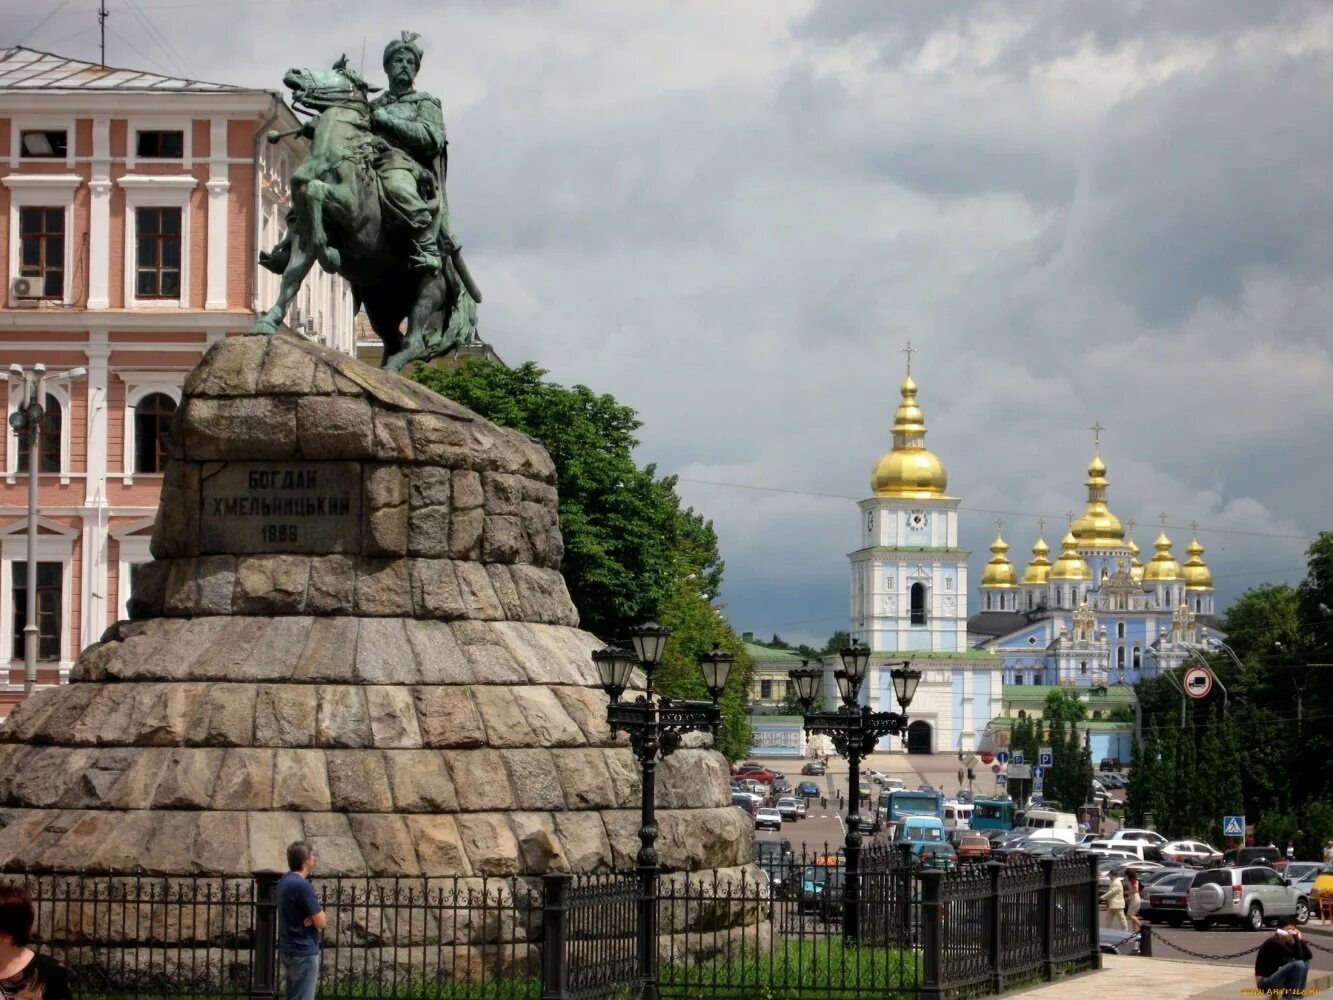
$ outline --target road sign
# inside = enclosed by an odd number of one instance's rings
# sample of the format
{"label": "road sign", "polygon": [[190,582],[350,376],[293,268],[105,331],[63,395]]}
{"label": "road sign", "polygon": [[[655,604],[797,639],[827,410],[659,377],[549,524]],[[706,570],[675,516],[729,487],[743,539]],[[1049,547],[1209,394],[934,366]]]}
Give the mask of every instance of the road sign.
{"label": "road sign", "polygon": [[1028,779],[1032,777],[1032,771],[1030,765],[1011,763],[1008,767],[1008,777],[1011,779]]}
{"label": "road sign", "polygon": [[1038,757],[1040,766],[1044,767],[1048,767],[1052,766],[1053,757],[1052,748],[1048,746],[1039,747]]}
{"label": "road sign", "polygon": [[989,751],[983,751],[980,755],[980,760],[983,765],[991,765],[995,759],[995,755]]}
{"label": "road sign", "polygon": [[1008,752],[1001,750],[996,755],[996,762],[1002,765],[1008,763],[1010,756]]}
{"label": "road sign", "polygon": [[1205,666],[1193,666],[1187,670],[1184,676],[1184,687],[1186,694],[1193,698],[1198,699],[1204,698],[1211,690],[1213,682],[1212,674]]}
{"label": "road sign", "polygon": [[1038,766],[1032,767],[1031,770],[1034,779],[1040,780],[1044,777],[1045,769],[1039,765]]}
{"label": "road sign", "polygon": [[1244,816],[1223,816],[1223,836],[1229,838],[1243,838],[1245,835],[1245,827],[1246,825]]}
{"label": "road sign", "polygon": [[1023,751],[1019,750],[1015,750],[1012,755],[1011,760],[1013,764],[1022,765],[1025,763],[1025,759]]}
{"label": "road sign", "polygon": [[969,754],[963,758],[963,763],[967,768],[971,768],[975,767],[979,759],[975,754]]}
{"label": "road sign", "polygon": [[1032,803],[1035,806],[1043,804],[1044,798],[1042,794],[1034,791],[1031,797]]}
{"label": "road sign", "polygon": [[996,783],[998,786],[1002,786],[1006,784],[1006,776],[1002,773],[996,775]]}
{"label": "road sign", "polygon": [[1001,773],[1002,769],[1001,765],[997,763],[992,765],[991,768],[992,772],[998,775]]}

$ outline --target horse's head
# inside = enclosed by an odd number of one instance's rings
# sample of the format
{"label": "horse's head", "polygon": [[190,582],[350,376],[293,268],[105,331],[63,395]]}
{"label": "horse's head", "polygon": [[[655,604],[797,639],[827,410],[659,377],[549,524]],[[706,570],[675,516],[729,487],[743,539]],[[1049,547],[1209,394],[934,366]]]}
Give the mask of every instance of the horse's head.
{"label": "horse's head", "polygon": [[331,69],[291,68],[283,76],[284,85],[291,90],[293,103],[318,113],[330,107],[364,107],[368,101],[368,94],[381,88],[373,87],[356,71],[347,65],[345,55]]}

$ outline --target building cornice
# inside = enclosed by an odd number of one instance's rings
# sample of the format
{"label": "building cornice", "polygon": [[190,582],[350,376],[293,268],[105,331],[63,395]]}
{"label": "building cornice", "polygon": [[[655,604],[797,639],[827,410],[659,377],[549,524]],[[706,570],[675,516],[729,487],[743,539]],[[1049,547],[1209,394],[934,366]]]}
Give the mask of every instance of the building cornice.
{"label": "building cornice", "polygon": [[32,190],[55,191],[68,194],[77,189],[84,179],[78,174],[13,173],[0,178],[0,183],[12,190]]}
{"label": "building cornice", "polygon": [[[223,331],[246,332],[254,323],[254,314],[247,310],[223,310],[176,309],[158,312],[143,310],[93,310],[57,307],[42,309],[0,309],[0,330],[64,331],[73,332],[88,328],[109,331],[141,330],[146,332],[167,330],[184,333]],[[4,343],[4,349],[33,348],[52,348],[50,341],[30,344]],[[174,345],[133,345],[145,349],[173,349]],[[82,349],[82,341],[70,341],[69,349]],[[130,349],[130,345],[111,343],[114,350]],[[201,350],[208,345],[200,344]]]}
{"label": "building cornice", "polygon": [[0,90],[7,114],[53,114],[64,113],[85,116],[102,113],[117,117],[148,114],[186,114],[204,116],[212,114],[247,115],[260,120],[271,112],[273,101],[281,97],[277,92],[261,90],[219,93],[198,93],[160,90],[144,91],[121,90],[98,92],[85,89],[42,89],[13,88]]}

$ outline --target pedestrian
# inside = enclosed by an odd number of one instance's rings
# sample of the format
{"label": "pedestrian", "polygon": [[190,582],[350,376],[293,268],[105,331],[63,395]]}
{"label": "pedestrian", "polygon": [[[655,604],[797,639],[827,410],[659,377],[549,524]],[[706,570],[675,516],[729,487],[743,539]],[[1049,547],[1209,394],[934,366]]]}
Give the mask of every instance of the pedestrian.
{"label": "pedestrian", "polygon": [[1126,905],[1126,912],[1130,930],[1136,932],[1141,929],[1142,922],[1137,915],[1141,906],[1140,884],[1135,871],[1131,870],[1126,873],[1125,885]]}
{"label": "pedestrian", "polygon": [[314,1000],[320,961],[320,932],[326,927],[326,915],[309,879],[316,860],[314,849],[306,841],[295,841],[287,849],[288,872],[280,880],[277,890],[277,904],[279,923],[280,954],[286,980],[288,1000]]}
{"label": "pedestrian", "polygon": [[1329,840],[1325,846],[1323,852],[1323,859],[1326,864],[1333,863],[1333,840]]}
{"label": "pedestrian", "polygon": [[1294,861],[1296,856],[1295,848],[1293,842],[1289,840],[1285,853],[1286,861]]}
{"label": "pedestrian", "polygon": [[1102,900],[1107,903],[1108,919],[1108,926],[1121,930],[1128,930],[1125,912],[1125,896],[1123,887],[1118,877],[1112,874],[1109,879],[1107,892],[1102,896]]}
{"label": "pedestrian", "polygon": [[34,952],[30,947],[35,917],[31,896],[26,887],[15,885],[0,886],[0,995],[9,1000],[73,1000],[66,969],[52,957]]}
{"label": "pedestrian", "polygon": [[1269,992],[1285,991],[1289,995],[1299,995],[1305,990],[1312,954],[1309,945],[1303,939],[1295,917],[1284,917],[1279,919],[1274,934],[1261,945],[1256,956],[1254,972],[1257,989]]}

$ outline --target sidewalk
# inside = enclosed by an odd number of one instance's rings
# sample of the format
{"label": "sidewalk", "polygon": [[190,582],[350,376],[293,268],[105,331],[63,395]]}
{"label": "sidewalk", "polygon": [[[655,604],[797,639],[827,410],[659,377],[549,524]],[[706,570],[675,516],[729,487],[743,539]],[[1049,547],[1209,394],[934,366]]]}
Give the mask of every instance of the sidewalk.
{"label": "sidewalk", "polygon": [[[1060,981],[1007,995],[1042,1000],[1084,1000],[1092,994],[1099,1000],[1142,1000],[1146,998],[1171,998],[1175,1000],[1237,1000],[1256,996],[1253,977],[1242,967],[1103,954],[1103,970],[1069,977]],[[1333,974],[1313,971],[1307,984],[1307,996],[1319,995],[1333,987]]]}

